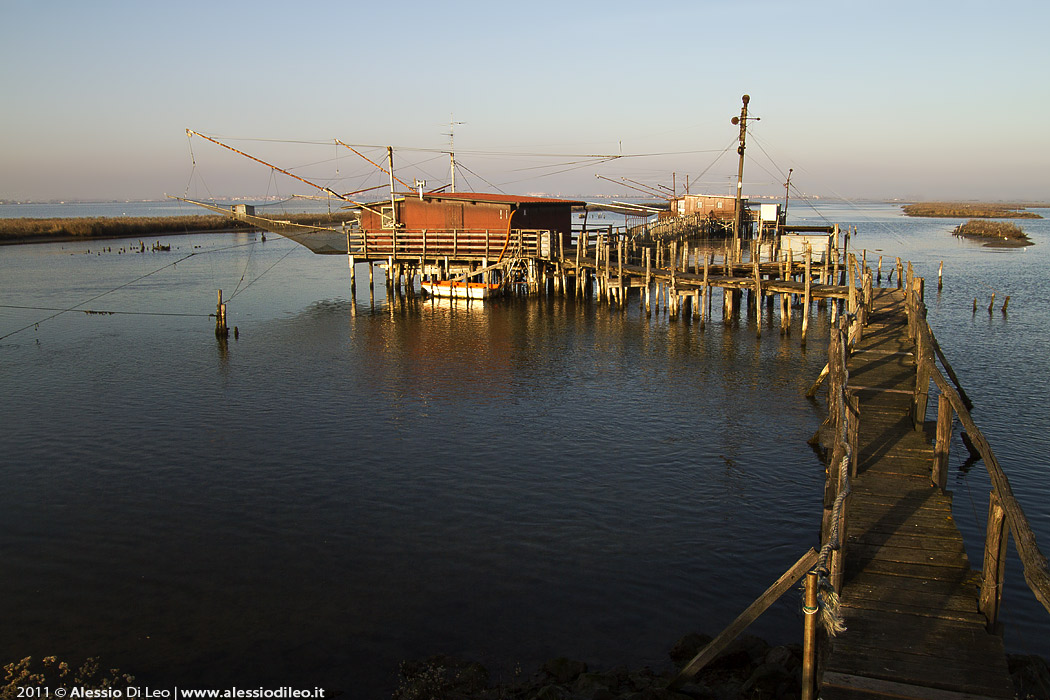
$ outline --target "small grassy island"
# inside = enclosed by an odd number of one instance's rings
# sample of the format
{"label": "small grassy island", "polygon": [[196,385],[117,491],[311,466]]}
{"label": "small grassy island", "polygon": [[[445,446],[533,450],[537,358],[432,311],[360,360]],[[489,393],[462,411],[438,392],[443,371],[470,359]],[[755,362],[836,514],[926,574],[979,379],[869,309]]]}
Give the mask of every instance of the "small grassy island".
{"label": "small grassy island", "polygon": [[986,241],[985,245],[999,247],[1022,247],[1034,244],[1018,225],[1006,222],[971,219],[965,223],[958,226],[953,230],[953,235],[972,239]]}
{"label": "small grassy island", "polygon": [[1038,214],[1024,210],[1031,205],[1011,203],[964,203],[942,202],[926,202],[909,204],[902,207],[905,214],[912,217],[987,219],[1017,218],[1036,219],[1043,218]]}

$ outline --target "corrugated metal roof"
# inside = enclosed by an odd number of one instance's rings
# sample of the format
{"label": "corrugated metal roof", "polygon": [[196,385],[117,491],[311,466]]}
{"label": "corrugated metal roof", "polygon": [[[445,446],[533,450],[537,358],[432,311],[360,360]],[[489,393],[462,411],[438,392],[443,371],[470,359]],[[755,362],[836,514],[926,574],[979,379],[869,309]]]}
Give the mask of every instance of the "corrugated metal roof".
{"label": "corrugated metal roof", "polygon": [[513,204],[558,204],[576,206],[584,206],[586,202],[553,198],[511,195],[492,193],[455,192],[457,193],[423,193],[424,200],[456,200],[478,202]]}

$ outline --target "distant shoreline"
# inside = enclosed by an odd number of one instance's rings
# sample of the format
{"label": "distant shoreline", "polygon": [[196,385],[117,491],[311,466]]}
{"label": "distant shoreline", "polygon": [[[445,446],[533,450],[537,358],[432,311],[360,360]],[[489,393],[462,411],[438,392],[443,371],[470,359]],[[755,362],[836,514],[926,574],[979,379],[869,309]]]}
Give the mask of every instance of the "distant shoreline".
{"label": "distant shoreline", "polygon": [[[219,215],[192,215],[188,216],[44,218],[22,218],[0,219],[0,245],[89,241],[104,239],[141,239],[201,233],[226,233],[240,231],[258,230],[256,226]],[[306,213],[302,214],[283,214],[282,219],[302,223],[326,226],[337,224],[345,217],[339,215]]]}
{"label": "distant shoreline", "polygon": [[172,217],[92,217],[70,218],[30,218],[0,219],[0,245],[82,241],[87,240],[140,238],[210,232],[228,232],[239,229],[246,230],[249,226],[219,215],[193,215]]}

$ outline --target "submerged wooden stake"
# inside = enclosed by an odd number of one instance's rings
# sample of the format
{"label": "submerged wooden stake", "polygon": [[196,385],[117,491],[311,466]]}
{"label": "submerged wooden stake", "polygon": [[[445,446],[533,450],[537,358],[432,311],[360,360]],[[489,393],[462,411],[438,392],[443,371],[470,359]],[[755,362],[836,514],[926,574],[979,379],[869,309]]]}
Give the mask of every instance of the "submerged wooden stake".
{"label": "submerged wooden stake", "polygon": [[222,290],[219,288],[217,295],[216,325],[215,332],[216,338],[227,338],[229,334],[226,318],[226,305],[223,301]]}

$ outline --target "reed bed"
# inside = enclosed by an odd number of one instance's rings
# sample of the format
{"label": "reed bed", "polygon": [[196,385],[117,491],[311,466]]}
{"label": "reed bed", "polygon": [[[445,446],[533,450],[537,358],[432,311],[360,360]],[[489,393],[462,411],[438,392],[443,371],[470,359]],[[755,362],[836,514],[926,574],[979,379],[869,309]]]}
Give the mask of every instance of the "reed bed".
{"label": "reed bed", "polygon": [[953,230],[953,235],[957,236],[986,239],[1019,243],[1030,243],[1030,240],[1020,227],[1014,224],[1006,222],[971,219],[965,223],[958,226]]}
{"label": "reed bed", "polygon": [[962,218],[1016,218],[1037,219],[1042,217],[1038,214],[1023,210],[1028,205],[1020,204],[1004,203],[1000,204],[984,203],[924,202],[905,205],[902,207],[905,215],[915,217]]}
{"label": "reed bed", "polygon": [[[22,218],[0,219],[0,243],[10,243],[55,240],[147,237],[159,235],[171,235],[253,228],[250,224],[220,215],[190,215],[170,217],[99,217],[77,218]],[[352,215],[346,212],[331,214],[285,214],[275,217],[285,221],[320,226],[338,225],[342,221],[352,219]]]}

